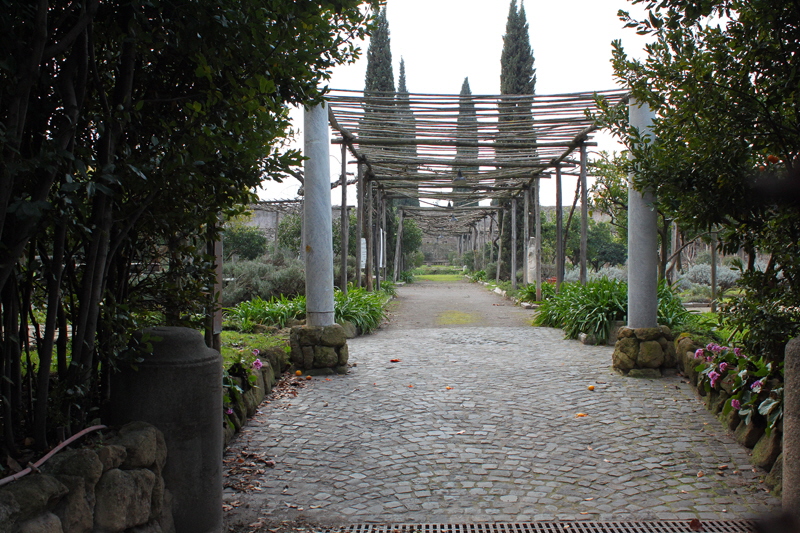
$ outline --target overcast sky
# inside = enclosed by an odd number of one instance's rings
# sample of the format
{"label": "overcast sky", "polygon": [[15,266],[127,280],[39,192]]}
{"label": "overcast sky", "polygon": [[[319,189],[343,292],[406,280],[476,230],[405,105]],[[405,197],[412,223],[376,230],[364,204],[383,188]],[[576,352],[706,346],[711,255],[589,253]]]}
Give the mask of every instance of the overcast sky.
{"label": "overcast sky", "polygon": [[[468,77],[473,94],[495,95],[500,91],[500,60],[510,0],[388,0],[387,7],[395,81],[399,73],[400,58],[405,60],[407,86],[410,93],[458,94],[464,78]],[[535,61],[537,94],[558,94],[619,88],[613,77],[611,62],[611,41],[620,39],[629,55],[640,57],[645,41],[632,30],[624,28],[616,13],[621,9],[640,14],[642,10],[624,0],[525,0],[524,5],[530,29],[531,44]],[[362,58],[355,63],[334,68],[330,88],[363,90],[368,42],[364,41]],[[299,183],[292,180],[280,184],[268,183],[262,198],[295,198]],[[545,180],[542,187],[542,200],[545,205],[553,205],[555,196],[554,187]],[[600,149],[620,149],[607,135],[596,136]],[[565,177],[565,201],[571,202],[572,179]],[[296,130],[302,130],[302,111],[294,112]],[[338,173],[338,160],[331,158],[332,174]],[[336,192],[334,203],[340,204],[340,193]],[[302,143],[302,134],[296,141]]]}

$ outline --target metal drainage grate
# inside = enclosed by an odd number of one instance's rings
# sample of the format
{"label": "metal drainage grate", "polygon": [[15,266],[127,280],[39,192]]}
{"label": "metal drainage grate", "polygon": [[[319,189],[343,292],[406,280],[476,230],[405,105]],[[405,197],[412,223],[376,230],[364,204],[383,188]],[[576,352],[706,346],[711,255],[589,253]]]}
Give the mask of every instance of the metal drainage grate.
{"label": "metal drainage grate", "polygon": [[696,533],[751,533],[756,531],[754,522],[745,520],[733,521],[703,521],[699,523],[687,520],[675,521],[606,522],[580,521],[512,523],[441,524],[362,524],[328,529],[325,533]]}

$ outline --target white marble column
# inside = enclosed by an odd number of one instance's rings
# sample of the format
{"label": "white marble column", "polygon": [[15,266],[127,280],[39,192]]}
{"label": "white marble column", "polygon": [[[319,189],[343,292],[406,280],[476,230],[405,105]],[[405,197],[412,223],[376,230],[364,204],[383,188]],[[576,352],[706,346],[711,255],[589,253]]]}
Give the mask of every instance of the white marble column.
{"label": "white marble column", "polygon": [[334,324],[334,296],[331,194],[329,152],[330,143],[328,127],[328,112],[326,103],[305,110],[304,119],[304,154],[308,159],[304,163],[305,190],[303,206],[304,253],[306,277],[306,292],[307,326],[325,326]]}
{"label": "white marble column", "polygon": [[[657,293],[658,272],[657,239],[657,213],[653,204],[655,197],[650,191],[639,192],[629,183],[628,230],[628,327],[635,328],[656,327],[658,302]],[[629,123],[643,134],[651,129],[653,119],[655,115],[646,104],[640,105],[632,99],[629,105]]]}

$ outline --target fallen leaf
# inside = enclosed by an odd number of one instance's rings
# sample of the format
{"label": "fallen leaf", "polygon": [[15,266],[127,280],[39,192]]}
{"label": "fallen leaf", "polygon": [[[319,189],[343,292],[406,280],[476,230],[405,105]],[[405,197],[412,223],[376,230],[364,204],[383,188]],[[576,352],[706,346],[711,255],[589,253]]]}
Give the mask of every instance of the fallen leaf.
{"label": "fallen leaf", "polygon": [[391,359],[390,362],[394,363],[401,362],[401,360],[399,359]]}
{"label": "fallen leaf", "polygon": [[703,528],[701,523],[699,519],[695,518],[690,521],[689,526],[692,531],[703,531]]}
{"label": "fallen leaf", "polygon": [[459,431],[455,434],[460,435],[465,433],[465,430],[460,430],[462,431]]}
{"label": "fallen leaf", "polygon": [[588,415],[585,413],[578,413],[574,416],[577,418],[585,417]]}
{"label": "fallen leaf", "polygon": [[581,512],[579,514],[583,515],[587,515],[590,513],[586,512]]}
{"label": "fallen leaf", "polygon": [[704,472],[702,471],[698,471],[697,476],[699,478],[704,476]]}
{"label": "fallen leaf", "polygon": [[589,498],[585,498],[584,501],[591,501],[595,498],[591,497]]}
{"label": "fallen leaf", "polygon": [[445,389],[448,390],[452,390],[453,388],[454,387],[446,386]]}
{"label": "fallen leaf", "polygon": [[719,470],[723,470],[728,469],[728,465],[726,464],[721,464],[717,467]]}
{"label": "fallen leaf", "polygon": [[409,384],[408,387],[408,388],[412,388],[414,387],[413,384]]}

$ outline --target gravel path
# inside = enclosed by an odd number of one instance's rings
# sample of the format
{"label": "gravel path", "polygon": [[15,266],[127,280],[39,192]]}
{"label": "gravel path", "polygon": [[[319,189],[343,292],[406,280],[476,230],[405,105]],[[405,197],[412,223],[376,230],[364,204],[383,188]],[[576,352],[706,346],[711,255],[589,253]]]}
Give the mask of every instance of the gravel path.
{"label": "gravel path", "polygon": [[376,333],[349,341],[353,369],[347,376],[315,379],[297,395],[262,405],[260,413],[227,450],[227,461],[259,454],[277,464],[249,477],[244,490],[225,489],[226,521],[234,531],[267,531],[286,520],[325,526],[361,523],[428,523],[519,522],[543,520],[649,520],[674,519],[729,520],[749,518],[779,509],[779,500],[765,492],[758,473],[748,464],[748,451],[736,444],[678,375],[651,381],[623,378],[610,371],[611,347],[588,347],[563,338],[561,330],[529,327],[531,314],[474,284],[417,283],[400,288],[391,323]]}

